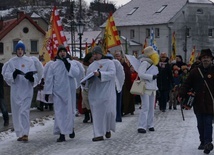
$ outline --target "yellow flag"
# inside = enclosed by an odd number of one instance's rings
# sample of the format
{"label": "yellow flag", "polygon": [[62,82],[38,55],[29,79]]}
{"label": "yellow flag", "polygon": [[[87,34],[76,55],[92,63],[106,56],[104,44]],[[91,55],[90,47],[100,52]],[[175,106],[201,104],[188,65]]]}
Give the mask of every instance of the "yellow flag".
{"label": "yellow flag", "polygon": [[48,51],[51,50],[46,47],[50,47],[48,46],[52,44],[52,24],[53,16],[53,12],[52,12],[50,20],[50,24],[47,33],[46,31],[45,39],[44,39],[42,48],[39,52],[39,59],[42,63],[44,65],[49,61],[51,60],[51,55],[50,57],[51,53]]}
{"label": "yellow flag", "polygon": [[196,46],[194,46],[190,56],[189,65],[192,65],[194,63],[195,59],[195,49],[196,51],[195,47]]}
{"label": "yellow flag", "polygon": [[117,46],[121,44],[117,29],[113,18],[112,14],[110,14],[108,19],[107,22],[104,35],[103,40],[103,46],[106,53],[107,53],[107,50],[112,47]]}

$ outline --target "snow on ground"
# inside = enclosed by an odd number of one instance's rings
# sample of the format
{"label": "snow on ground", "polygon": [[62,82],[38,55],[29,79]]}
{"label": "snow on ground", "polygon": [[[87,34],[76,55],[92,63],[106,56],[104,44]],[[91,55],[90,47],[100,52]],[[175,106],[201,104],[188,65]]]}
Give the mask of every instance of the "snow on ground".
{"label": "snow on ground", "polygon": [[[34,134],[38,132],[39,131],[43,130],[44,126],[46,127],[53,126],[54,120],[53,121],[53,116],[45,116],[47,117],[38,118],[33,121],[31,121],[31,124],[29,136],[30,134]],[[9,130],[2,132],[0,132],[0,142],[8,143],[10,140],[11,142],[17,139],[15,132],[14,133],[13,129],[9,129]]]}

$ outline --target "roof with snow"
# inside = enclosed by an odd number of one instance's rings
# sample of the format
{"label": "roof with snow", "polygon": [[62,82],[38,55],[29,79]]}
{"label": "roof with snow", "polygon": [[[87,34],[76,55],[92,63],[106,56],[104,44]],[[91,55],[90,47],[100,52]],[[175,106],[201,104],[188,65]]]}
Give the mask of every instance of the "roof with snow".
{"label": "roof with snow", "polygon": [[23,12],[19,12],[18,18],[11,19],[9,20],[5,20],[5,22],[1,16],[0,23],[0,40],[5,36],[13,29],[21,22],[25,19],[27,19],[30,23],[36,27],[36,29],[45,35],[46,33],[40,26],[33,21],[31,17],[27,15]]}
{"label": "roof with snow", "polygon": [[[186,4],[187,3],[210,4],[214,3],[209,0],[132,0],[126,4],[118,9],[113,15],[116,26],[126,26],[143,25],[147,25],[162,24],[167,23],[183,8]],[[104,24],[100,27],[104,27],[105,23]]]}

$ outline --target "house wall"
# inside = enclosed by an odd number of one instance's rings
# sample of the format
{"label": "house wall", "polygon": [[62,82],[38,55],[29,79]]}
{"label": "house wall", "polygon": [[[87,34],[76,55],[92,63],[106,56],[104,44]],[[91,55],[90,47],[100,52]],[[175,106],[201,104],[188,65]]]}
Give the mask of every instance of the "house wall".
{"label": "house wall", "polygon": [[48,29],[48,24],[41,18],[31,18],[45,31],[49,30]]}
{"label": "house wall", "polygon": [[[211,37],[208,36],[208,29],[210,28],[214,28],[214,7],[213,5],[205,4],[187,4],[180,12],[178,16],[176,16],[176,18],[171,25],[172,32],[175,31],[176,35],[176,44],[177,54],[183,55],[184,60],[186,56],[186,61],[188,62],[194,45],[196,48],[196,53],[199,53],[201,49],[208,48],[210,48],[213,52],[214,50],[213,44],[214,42],[214,35]],[[185,29],[188,28],[190,29],[189,33],[190,33],[185,42]],[[198,9],[202,9],[203,10],[203,14],[196,13]],[[185,44],[187,45],[187,53],[184,52]],[[213,33],[214,34],[214,30]]]}
{"label": "house wall", "polygon": [[[29,55],[38,57],[39,53],[39,50],[42,48],[44,36],[41,32],[37,30],[35,26],[31,24],[28,20],[25,19],[7,34],[7,35],[0,41],[4,43],[4,55],[0,55],[0,60],[4,59],[3,60],[2,62],[4,62],[8,61],[11,57],[15,56],[15,54],[12,54],[13,50],[13,40],[17,39],[21,39],[24,43],[26,47],[26,55],[30,56]],[[30,53],[31,47],[31,40],[38,40],[38,53],[34,54],[35,53]],[[24,27],[28,27],[29,28],[29,32],[28,33],[24,33],[23,30]]]}
{"label": "house wall", "polygon": [[[156,42],[159,52],[164,52],[168,53],[169,58],[171,55],[172,49],[171,44],[172,46],[172,33],[175,32],[176,44],[176,54],[180,54],[183,58],[187,58],[186,59],[187,64],[188,62],[194,45],[196,48],[196,53],[200,53],[201,49],[210,48],[213,52],[214,50],[214,5],[208,4],[187,3],[178,13],[173,16],[173,17],[168,23],[164,23],[159,25],[142,25],[138,26],[116,27],[121,32],[121,36],[127,37],[127,40],[133,40],[142,44],[144,43],[146,36],[146,28],[152,28],[152,26],[155,31],[155,28],[159,28],[160,32],[160,38],[155,38]],[[132,51],[136,50],[140,54],[142,50],[143,46],[128,46],[129,54],[132,54]],[[130,39],[130,31],[131,29],[135,30],[135,37],[132,39]],[[213,28],[213,36],[211,37],[208,36],[208,29]],[[190,35],[186,38],[186,28],[190,28]],[[202,9],[203,14],[196,13],[198,9]],[[125,43],[126,42],[122,41],[123,47],[125,51]],[[147,38],[147,44],[151,43],[150,42],[150,38]],[[185,54],[185,44],[187,51]],[[118,48],[122,49],[119,46]]]}

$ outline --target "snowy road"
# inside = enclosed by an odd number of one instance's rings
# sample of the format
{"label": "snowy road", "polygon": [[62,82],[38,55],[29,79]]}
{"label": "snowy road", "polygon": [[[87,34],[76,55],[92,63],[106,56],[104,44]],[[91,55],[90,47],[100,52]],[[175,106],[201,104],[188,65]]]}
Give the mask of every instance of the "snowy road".
{"label": "snowy road", "polygon": [[[123,117],[123,122],[117,124],[117,129],[116,133],[113,133],[111,139],[106,139],[100,142],[92,142],[93,134],[91,123],[86,124],[82,124],[83,116],[77,117],[75,119],[75,128],[76,136],[73,140],[66,136],[66,142],[58,143],[55,140],[59,137],[52,134],[53,130],[53,120],[51,116],[48,120],[44,120],[44,126],[39,124],[39,123],[30,129],[29,142],[27,143],[18,142],[14,132],[5,132],[0,134],[0,155],[203,155],[203,151],[197,149],[199,144],[198,135],[196,128],[196,121],[192,110],[188,111],[184,110],[185,120],[184,122],[182,119],[180,110],[168,110],[164,113],[156,109],[155,114],[155,132],[148,132],[145,134],[141,134],[137,133],[137,122],[139,110],[137,107],[134,115],[130,115]],[[214,154],[213,150],[210,154]]]}

